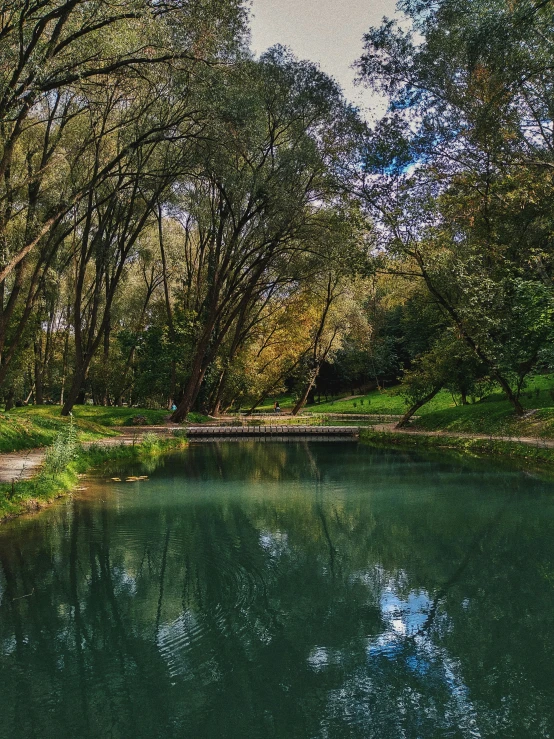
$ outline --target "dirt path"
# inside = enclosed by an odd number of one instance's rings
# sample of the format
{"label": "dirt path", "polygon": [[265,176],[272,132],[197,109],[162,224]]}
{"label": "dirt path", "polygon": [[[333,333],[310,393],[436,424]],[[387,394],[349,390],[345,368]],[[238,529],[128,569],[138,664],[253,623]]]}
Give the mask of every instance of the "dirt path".
{"label": "dirt path", "polygon": [[496,441],[516,442],[538,447],[539,448],[554,448],[554,440],[547,440],[534,437],[526,437],[504,436],[460,432],[440,431],[430,431],[410,429],[398,429],[392,424],[377,424],[371,427],[374,431],[398,434],[428,436],[438,436],[473,439],[478,439]]}
{"label": "dirt path", "polygon": [[[0,483],[29,479],[37,472],[44,461],[45,449],[41,448],[0,454]],[[125,427],[116,429],[122,432],[119,436],[106,437],[90,442],[85,442],[81,445],[86,449],[95,444],[106,446],[130,445],[140,442],[140,438],[146,433],[155,433],[162,436],[170,433],[174,427],[158,426],[150,426],[131,429]]]}
{"label": "dirt path", "polygon": [[0,482],[10,482],[20,480],[28,479],[36,472],[43,462],[44,458],[44,451],[40,449],[33,449],[24,451],[0,454]]}
{"label": "dirt path", "polygon": [[[37,472],[44,460],[45,449],[32,449],[9,453],[0,454],[0,482],[11,482],[30,478]],[[423,431],[411,429],[396,429],[393,423],[371,425],[366,427],[376,431],[396,434],[462,438],[517,442],[540,448],[554,448],[554,440],[545,440],[533,437],[515,437],[442,431]],[[101,444],[105,446],[131,445],[140,442],[141,437],[146,433],[155,433],[162,436],[170,434],[175,427],[163,426],[150,426],[131,429],[124,427],[119,427],[120,435],[115,437],[106,437],[93,442],[86,442],[82,444],[85,449],[94,444]]]}

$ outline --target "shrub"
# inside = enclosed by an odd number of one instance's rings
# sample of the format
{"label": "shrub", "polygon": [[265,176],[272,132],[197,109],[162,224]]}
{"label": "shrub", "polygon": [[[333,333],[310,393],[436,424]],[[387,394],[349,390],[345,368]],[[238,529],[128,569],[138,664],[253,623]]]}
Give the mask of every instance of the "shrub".
{"label": "shrub", "polygon": [[158,437],[155,433],[151,432],[147,432],[142,436],[141,441],[141,445],[146,448],[152,447],[158,444]]}
{"label": "shrub", "polygon": [[77,433],[73,418],[71,415],[70,421],[63,430],[58,433],[52,445],[47,450],[45,456],[45,470],[50,473],[56,473],[61,472],[67,468],[68,464],[76,458],[78,452]]}

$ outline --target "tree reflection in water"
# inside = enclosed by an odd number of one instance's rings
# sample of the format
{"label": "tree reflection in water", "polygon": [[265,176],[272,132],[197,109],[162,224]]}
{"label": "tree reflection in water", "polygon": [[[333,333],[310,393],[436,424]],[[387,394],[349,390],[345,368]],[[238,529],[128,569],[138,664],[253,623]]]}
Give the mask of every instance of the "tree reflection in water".
{"label": "tree reflection in water", "polygon": [[244,443],[195,444],[183,454],[160,460],[147,483],[110,485],[26,520],[15,521],[0,532],[0,736],[7,737],[317,737],[547,737],[554,728],[553,690],[554,590],[553,486],[517,472],[494,470],[488,462],[459,463],[397,452],[375,451],[349,443]]}

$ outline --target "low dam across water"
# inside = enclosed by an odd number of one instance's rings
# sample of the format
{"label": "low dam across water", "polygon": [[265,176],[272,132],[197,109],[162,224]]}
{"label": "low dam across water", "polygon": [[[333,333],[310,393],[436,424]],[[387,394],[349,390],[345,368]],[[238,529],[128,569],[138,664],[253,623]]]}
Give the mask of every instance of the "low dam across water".
{"label": "low dam across water", "polygon": [[186,429],[188,438],[222,436],[228,437],[245,436],[254,437],[267,436],[315,436],[319,437],[326,436],[332,437],[341,436],[359,436],[359,430],[358,426],[320,426],[298,425],[240,425],[235,426],[191,426]]}

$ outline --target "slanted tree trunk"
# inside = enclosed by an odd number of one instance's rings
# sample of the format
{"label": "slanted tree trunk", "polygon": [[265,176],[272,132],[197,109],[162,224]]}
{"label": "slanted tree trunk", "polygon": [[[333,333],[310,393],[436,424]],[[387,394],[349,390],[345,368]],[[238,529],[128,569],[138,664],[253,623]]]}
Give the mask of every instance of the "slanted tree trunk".
{"label": "slanted tree trunk", "polygon": [[321,347],[322,339],[327,320],[328,314],[332,304],[336,297],[335,290],[337,286],[337,280],[333,278],[333,273],[328,274],[327,284],[325,300],[319,324],[313,341],[312,358],[311,364],[313,368],[302,394],[293,409],[292,415],[296,416],[304,406],[308,398],[310,392],[316,381],[321,366],[330,352],[339,329],[336,326],[333,334],[326,346]]}
{"label": "slanted tree trunk", "polygon": [[228,364],[223,371],[219,375],[212,397],[210,404],[210,414],[214,416],[219,416],[221,413],[221,406],[223,393],[226,383],[228,372]]}
{"label": "slanted tree trunk", "polygon": [[412,256],[416,259],[422,276],[430,292],[436,299],[438,303],[456,326],[462,338],[475,354],[490,370],[491,375],[496,379],[506,394],[510,402],[513,406],[518,416],[523,415],[524,410],[517,396],[513,391],[509,383],[495,366],[493,362],[487,357],[478,344],[468,332],[463,320],[459,316],[457,311],[436,286],[428,272],[425,266],[423,258],[417,249],[412,252]]}
{"label": "slanted tree trunk", "polygon": [[177,408],[173,413],[170,420],[177,423],[184,421],[191,410],[196,400],[209,363],[207,353],[211,331],[211,327],[205,330],[203,336],[198,345],[193,362],[189,379],[182,398]]}
{"label": "slanted tree trunk", "polygon": [[247,415],[252,414],[260,404],[264,402],[267,396],[267,394],[263,394],[265,395],[260,396],[251,407],[247,412]]}
{"label": "slanted tree trunk", "polygon": [[499,383],[506,394],[510,402],[513,406],[518,416],[522,416],[524,413],[524,409],[516,394],[513,391],[510,385],[506,379],[495,370],[492,374]]}
{"label": "slanted tree trunk", "polygon": [[402,417],[395,427],[396,429],[400,429],[406,426],[408,422],[415,413],[424,405],[437,395],[440,390],[442,389],[443,385],[441,384],[436,386],[432,391],[411,406]]}
{"label": "slanted tree trunk", "polygon": [[320,365],[318,364],[316,368],[311,372],[310,377],[304,388],[300,397],[294,407],[292,411],[292,415],[296,416],[305,405],[307,401],[310,392],[314,386],[319,373]]}
{"label": "slanted tree trunk", "polygon": [[[173,345],[175,340],[175,331],[170,296],[166,256],[163,239],[163,233],[162,206],[158,203],[156,214],[158,225],[158,236],[162,266],[162,275],[165,301],[169,332],[170,338]],[[170,387],[167,408],[171,411],[176,395],[176,362],[174,358],[171,360],[170,377]]]}

